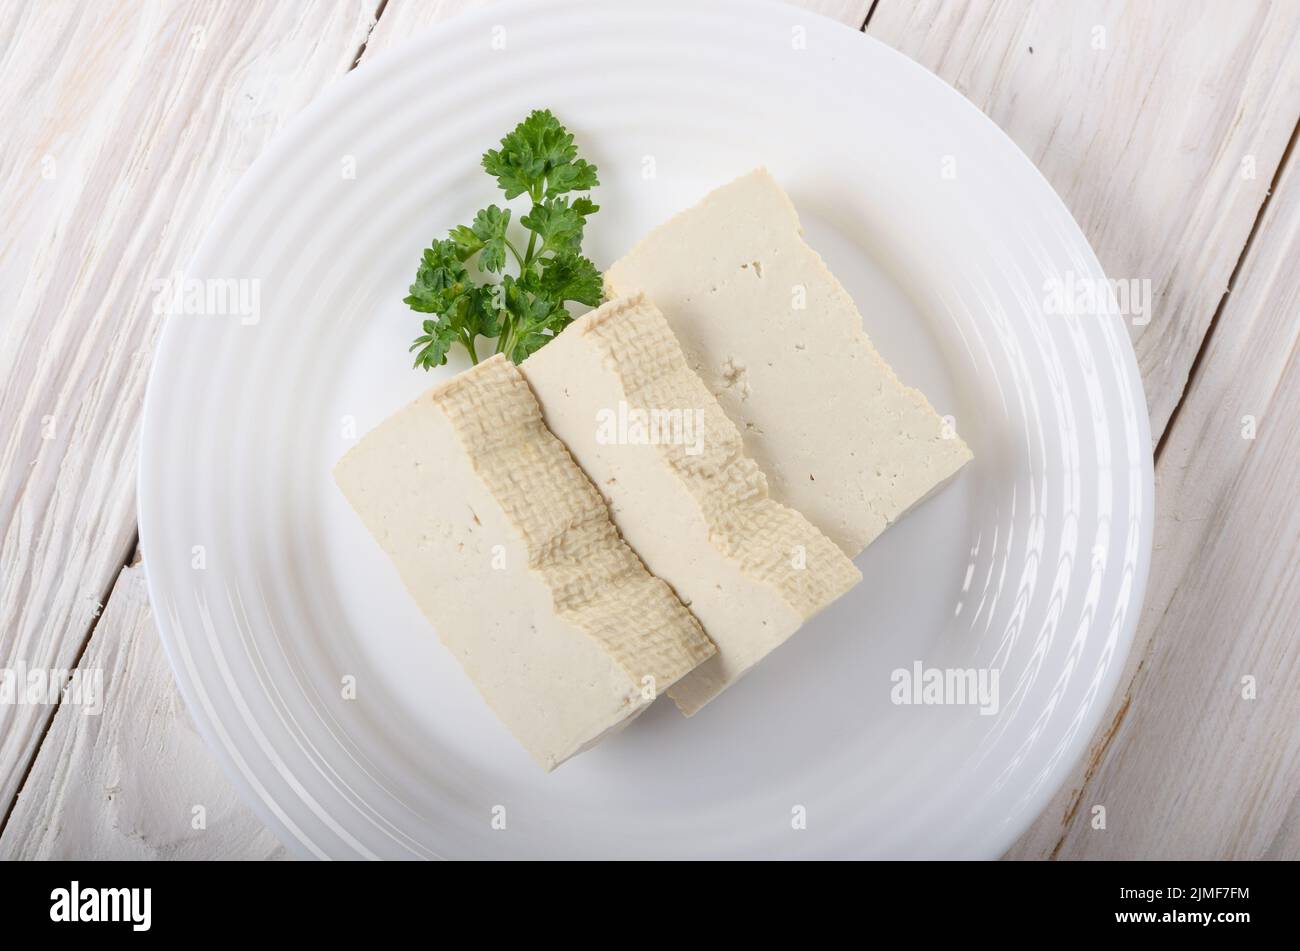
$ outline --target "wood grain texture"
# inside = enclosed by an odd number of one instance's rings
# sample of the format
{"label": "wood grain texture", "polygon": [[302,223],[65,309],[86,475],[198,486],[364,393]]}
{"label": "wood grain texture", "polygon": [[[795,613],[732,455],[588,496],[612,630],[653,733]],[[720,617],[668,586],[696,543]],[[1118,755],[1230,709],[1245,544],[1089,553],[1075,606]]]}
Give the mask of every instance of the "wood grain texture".
{"label": "wood grain texture", "polygon": [[1283,820],[1277,834],[1262,855],[1263,860],[1276,861],[1280,860],[1295,861],[1300,858],[1300,793],[1293,799],[1287,814]]}
{"label": "wood grain texture", "polygon": [[[51,9],[10,5],[0,15],[0,75],[16,77],[0,91],[0,104],[30,106],[0,158],[0,210],[12,224],[0,238],[0,281],[21,291],[13,318],[0,327],[0,364],[6,371],[0,411],[25,423],[10,430],[3,444],[0,516],[4,518],[4,587],[0,591],[0,656],[6,666],[71,667],[134,540],[134,468],[143,385],[158,324],[150,309],[150,282],[183,266],[222,199],[281,124],[333,79],[419,29],[478,4],[470,0],[392,0],[373,34],[379,3],[324,3],[305,5],[235,3]],[[61,776],[91,839],[78,853],[70,836],[36,837],[39,794],[14,807],[4,837],[12,854],[136,855],[142,843],[102,832],[114,826],[112,802],[94,789],[96,747],[63,719],[47,740],[70,762],[33,766],[28,791]],[[86,659],[128,651],[137,660],[119,673],[137,679],[139,689],[124,694],[144,710],[166,709],[176,698],[162,653],[130,646],[145,630],[141,605],[112,610],[130,623],[98,628]],[[0,815],[9,808],[51,714],[44,707],[9,707],[0,712]],[[178,795],[173,779],[211,777],[211,762],[203,748],[179,740],[173,751],[189,768],[149,772],[163,801]],[[230,804],[231,820],[197,842],[211,854],[242,855],[247,836],[226,837],[224,828],[244,829],[257,821]],[[816,0],[808,5],[858,28],[870,3]],[[191,851],[172,835],[162,835],[163,846],[178,855]],[[138,580],[115,587],[118,599],[135,597]],[[126,743],[114,754],[130,758],[134,747]]]}
{"label": "wood grain texture", "polygon": [[83,672],[100,671],[104,688],[101,714],[87,715],[90,706],[62,703],[0,841],[0,859],[285,859],[285,849],[244,805],[209,753],[190,720],[163,655],[148,602],[143,568],[138,565],[123,570],[79,668]]}
{"label": "wood grain texture", "polygon": [[[134,466],[144,379],[156,333],[149,282],[182,266],[223,197],[281,124],[358,59],[362,66],[416,30],[489,0],[389,0],[371,33],[377,2],[195,2],[187,4],[3,5],[0,18],[0,103],[14,120],[0,154],[0,286],[11,292],[0,328],[0,413],[13,422],[0,436],[0,665],[68,666],[77,656],[134,538]],[[1296,658],[1284,632],[1296,630],[1295,515],[1275,506],[1300,462],[1279,429],[1298,412],[1293,346],[1273,305],[1297,307],[1278,247],[1295,259],[1296,200],[1278,190],[1161,457],[1157,552],[1139,640],[1102,744],[1010,855],[1021,857],[1172,854],[1300,856],[1300,800],[1296,795]],[[1298,4],[1151,4],[879,1],[869,29],[957,85],[1020,143],[1064,196],[1112,276],[1152,278],[1157,307],[1150,326],[1134,329],[1156,433],[1170,416],[1296,119]],[[81,661],[105,669],[112,700],[102,719],[60,709],[0,841],[0,856],[227,857],[281,854],[233,796],[181,711],[142,596],[140,568],[123,573]],[[51,714],[39,708],[0,708],[0,814],[11,800]],[[803,4],[858,28],[872,3],[816,0]],[[1233,420],[1250,411],[1261,421],[1256,441],[1231,440]],[[1257,701],[1236,701],[1235,682],[1252,670],[1260,681]],[[1108,805],[1109,832],[1090,830],[1091,803]],[[193,803],[208,805],[208,833],[188,827]],[[1090,49],[1096,25],[1106,28],[1107,50]],[[1245,157],[1254,156],[1255,178],[1242,176]]]}
{"label": "wood grain texture", "polygon": [[0,859],[283,859],[287,852],[240,801],[189,720],[153,626],[142,567],[136,565],[123,570],[79,667],[83,673],[99,671],[104,683],[103,712],[93,717],[73,703],[62,702],[0,841]]}
{"label": "wood grain texture", "polygon": [[903,52],[954,85],[1008,133],[1044,173],[1076,217],[1110,278],[1150,279],[1153,305],[1150,322],[1131,329],[1146,390],[1153,437],[1158,440],[1182,395],[1188,375],[1300,113],[1300,3],[1251,0],[1227,4],[1210,0],[1150,0],[1146,2],[1054,2],[1043,0],[880,0],[866,32]]}
{"label": "wood grain texture", "polygon": [[792,5],[801,7],[838,21],[855,29],[861,29],[865,24],[872,6],[872,0],[788,0]]}
{"label": "wood grain texture", "polygon": [[[1141,626],[1125,673],[1132,685],[1112,702],[1099,742],[1041,818],[1008,854],[1016,858],[1300,858],[1300,505],[1300,441],[1296,437],[1300,408],[1300,290],[1295,267],[1300,258],[1300,163],[1292,153],[1243,265],[1235,290],[1219,318],[1187,397],[1158,460],[1154,561]],[[1106,830],[1092,829],[1092,809],[1106,807]],[[1244,696],[1247,677],[1254,679],[1255,699]]]}
{"label": "wood grain texture", "polygon": [[[0,666],[71,667],[106,594],[133,548],[136,528],[134,492],[139,421],[151,348],[159,329],[150,282],[183,268],[219,203],[280,125],[330,81],[347,71],[372,23],[372,2],[216,2],[107,4],[6,4],[0,19],[0,114],[7,116],[0,183],[0,283],[7,299],[0,334],[0,561]],[[0,708],[0,816],[7,810],[49,719],[49,710],[26,706]]]}
{"label": "wood grain texture", "polygon": [[[369,40],[362,62],[373,61],[377,55],[433,24],[461,12],[492,6],[496,0],[388,0]],[[855,29],[860,29],[866,21],[872,4],[871,0],[792,0],[792,5],[802,7],[836,20]]]}

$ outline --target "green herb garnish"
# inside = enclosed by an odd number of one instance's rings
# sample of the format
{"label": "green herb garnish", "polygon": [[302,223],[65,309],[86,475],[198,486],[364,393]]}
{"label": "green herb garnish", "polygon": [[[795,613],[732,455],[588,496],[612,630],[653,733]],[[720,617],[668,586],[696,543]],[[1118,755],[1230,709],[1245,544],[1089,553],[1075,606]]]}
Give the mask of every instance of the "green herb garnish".
{"label": "green herb garnish", "polygon": [[[600,209],[587,195],[571,196],[598,186],[597,168],[579,157],[572,137],[549,110],[534,111],[482,158],[483,168],[496,179],[507,200],[526,194],[532,202],[529,212],[517,219],[529,236],[522,254],[510,237],[511,209],[491,205],[479,211],[471,224],[452,228],[447,238],[434,241],[425,251],[405,302],[416,312],[435,315],[423,322],[423,332],[409,348],[416,353],[415,366],[429,369],[445,364],[450,347],[460,342],[477,364],[476,337],[496,338],[496,352],[519,364],[572,321],[566,302],[598,306],[602,292],[602,274],[580,251],[586,219]],[[477,255],[477,276],[467,265]],[[499,281],[486,279],[486,274],[502,274]],[[506,272],[512,260],[519,274]]]}

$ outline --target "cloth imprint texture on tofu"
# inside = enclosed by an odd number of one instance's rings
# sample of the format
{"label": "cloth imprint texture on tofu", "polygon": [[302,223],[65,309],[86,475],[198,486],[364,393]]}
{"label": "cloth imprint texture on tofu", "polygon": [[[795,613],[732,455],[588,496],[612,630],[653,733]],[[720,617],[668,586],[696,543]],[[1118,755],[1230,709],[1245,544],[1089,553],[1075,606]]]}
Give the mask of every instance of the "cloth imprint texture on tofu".
{"label": "cloth imprint texture on tofu", "polygon": [[[841,550],[798,512],[770,498],[762,470],[745,453],[740,434],[687,362],[661,311],[641,295],[610,302],[573,322],[559,337],[525,361],[520,369],[538,397],[546,422],[609,500],[615,524],[653,572],[668,582],[691,609],[719,650],[716,654],[667,691],[684,713],[690,716],[784,642],[811,617],[859,582],[861,575]],[[598,420],[612,418],[618,405],[648,426],[642,437],[601,435]]]}
{"label": "cloth imprint texture on tofu", "polygon": [[716,650],[667,584],[651,574],[617,532],[602,498],[574,461],[565,447],[545,426],[537,402],[518,369],[500,353],[446,384],[433,397],[446,413],[478,473],[522,535],[529,553],[529,567],[541,574],[554,596],[556,612],[586,632],[638,683],[644,675],[654,676],[656,684],[672,684]]}
{"label": "cloth imprint texture on tofu", "polygon": [[802,513],[852,558],[913,506],[943,486],[972,456],[968,446],[945,423],[920,391],[904,385],[871,343],[852,298],[804,239],[794,204],[765,170],[759,169],[711,192],[702,201],[652,230],[606,272],[606,295],[612,299],[643,291],[663,311],[688,360],[741,431],[746,449],[767,475],[772,496]]}
{"label": "cloth imprint texture on tofu", "polygon": [[[724,554],[739,561],[745,574],[776,589],[792,608],[809,617],[856,584],[862,577],[852,562],[798,512],[770,498],[766,478],[757,464],[745,454],[741,435],[688,364],[662,313],[641,295],[605,304],[584,329],[621,375],[629,405],[644,407],[698,407],[704,414],[707,437],[701,453],[693,456],[682,443],[661,442],[658,449],[694,497],[708,525],[710,540]],[[796,566],[790,547],[801,544],[808,563],[818,564],[818,571]]]}
{"label": "cloth imprint texture on tofu", "polygon": [[371,430],[334,468],[335,480],[377,543],[385,550],[406,588],[483,699],[535,761],[548,771],[624,727],[677,679],[716,651],[697,621],[663,581],[652,576],[619,535],[600,496],[541,418],[538,404],[514,365],[496,356],[418,398]]}

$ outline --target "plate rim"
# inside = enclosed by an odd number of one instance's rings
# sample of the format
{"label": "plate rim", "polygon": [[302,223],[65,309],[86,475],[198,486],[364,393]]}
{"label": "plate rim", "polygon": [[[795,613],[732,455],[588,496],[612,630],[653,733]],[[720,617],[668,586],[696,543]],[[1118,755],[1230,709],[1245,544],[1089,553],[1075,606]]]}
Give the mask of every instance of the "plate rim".
{"label": "plate rim", "polygon": [[[1081,760],[1116,693],[1141,620],[1151,567],[1155,501],[1153,448],[1145,390],[1132,342],[1121,326],[1119,354],[1125,380],[1135,400],[1139,445],[1142,449],[1138,523],[1139,543],[1129,607],[1101,688],[1084,715],[1082,727],[1063,745],[1066,752],[1052,771],[1052,779],[1026,798],[1002,827],[994,859],[1004,854],[1041,814]],[[223,230],[237,207],[257,190],[266,174],[308,129],[328,121],[334,104],[357,95],[357,90],[384,82],[385,75],[399,70],[404,57],[454,23],[490,22],[536,6],[528,0],[504,0],[456,14],[405,37],[363,68],[352,69],[332,81],[275,132],[265,148],[222,199],[183,271],[194,274],[193,264],[209,255],[217,234]],[[961,107],[995,134],[1042,187],[1071,226],[1071,237],[1098,275],[1106,275],[1090,242],[1061,196],[1015,141],[964,94],[905,54],[861,30],[856,30],[822,13],[772,0],[724,0],[708,10],[711,15],[726,7],[747,12],[810,17],[857,35],[911,76],[909,81],[936,85],[961,102]],[[159,576],[144,562],[147,588],[158,634],[178,689],[200,736],[241,798],[291,852],[308,857],[301,841],[253,788],[218,735],[179,656],[179,632],[171,629],[163,614]],[[177,322],[169,315],[163,322],[149,372],[141,420],[141,434],[137,456],[136,509],[142,550],[154,530],[155,511],[147,499],[151,468],[147,463],[155,440],[150,435],[164,398],[158,381],[166,352],[178,339]],[[592,6],[591,0],[568,0],[567,7]]]}

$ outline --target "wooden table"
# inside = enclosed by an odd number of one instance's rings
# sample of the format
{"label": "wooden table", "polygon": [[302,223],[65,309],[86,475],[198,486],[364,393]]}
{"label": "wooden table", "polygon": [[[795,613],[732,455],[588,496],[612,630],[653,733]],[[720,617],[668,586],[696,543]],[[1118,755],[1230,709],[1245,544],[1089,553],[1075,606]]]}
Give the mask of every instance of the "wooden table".
{"label": "wooden table", "polygon": [[[943,77],[997,122],[1041,168],[1074,213],[1110,276],[1152,281],[1153,319],[1132,331],[1157,442],[1155,551],[1144,613],[1121,686],[1085,758],[1008,857],[1300,857],[1300,359],[1300,158],[1293,151],[1300,108],[1300,0],[1102,2],[1098,0],[805,0],[804,4],[895,47]],[[6,131],[0,158],[0,421],[0,666],[104,670],[105,713],[85,717],[73,706],[0,706],[0,857],[283,857],[284,849],[239,802],[189,722],[155,635],[136,541],[135,471],[145,380],[161,323],[150,307],[150,281],[181,269],[220,202],[282,124],[334,80],[426,26],[477,4],[450,0],[345,0],[82,3],[48,1],[0,6],[0,104]]]}

